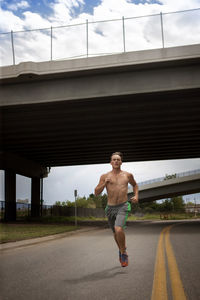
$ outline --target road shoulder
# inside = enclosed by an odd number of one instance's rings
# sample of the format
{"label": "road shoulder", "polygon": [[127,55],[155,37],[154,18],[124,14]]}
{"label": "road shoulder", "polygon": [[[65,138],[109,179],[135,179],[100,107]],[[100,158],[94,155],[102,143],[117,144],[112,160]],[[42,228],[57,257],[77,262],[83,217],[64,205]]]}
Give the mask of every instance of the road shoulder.
{"label": "road shoulder", "polygon": [[28,239],[19,241],[3,243],[4,244],[0,244],[0,252],[5,252],[5,251],[19,248],[23,247],[30,246],[34,245],[51,241],[67,237],[95,230],[102,230],[103,228],[87,226],[87,227],[82,228],[72,231],[59,234],[50,235],[43,237]]}

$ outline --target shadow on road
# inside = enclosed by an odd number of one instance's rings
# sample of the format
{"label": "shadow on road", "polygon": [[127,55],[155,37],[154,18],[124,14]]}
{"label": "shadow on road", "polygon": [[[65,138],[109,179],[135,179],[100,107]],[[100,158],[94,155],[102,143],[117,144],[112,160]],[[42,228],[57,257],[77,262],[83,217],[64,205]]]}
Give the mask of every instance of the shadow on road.
{"label": "shadow on road", "polygon": [[116,267],[109,269],[94,273],[79,278],[69,279],[65,280],[65,282],[72,284],[76,284],[78,283],[94,281],[103,280],[110,278],[112,278],[118,275],[120,275],[127,274],[126,270],[122,269],[119,265],[119,267]]}

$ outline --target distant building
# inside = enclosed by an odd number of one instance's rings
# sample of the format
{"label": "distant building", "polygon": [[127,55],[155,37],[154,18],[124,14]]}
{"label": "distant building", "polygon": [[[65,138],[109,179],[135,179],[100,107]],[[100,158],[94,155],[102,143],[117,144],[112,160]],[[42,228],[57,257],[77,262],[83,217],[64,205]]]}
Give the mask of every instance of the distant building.
{"label": "distant building", "polygon": [[28,204],[29,203],[29,199],[17,199],[16,203],[17,201],[17,203]]}
{"label": "distant building", "polygon": [[200,204],[195,204],[197,205],[193,204],[195,205],[186,205],[185,209],[186,213],[196,213],[194,212],[199,213],[200,213]]}

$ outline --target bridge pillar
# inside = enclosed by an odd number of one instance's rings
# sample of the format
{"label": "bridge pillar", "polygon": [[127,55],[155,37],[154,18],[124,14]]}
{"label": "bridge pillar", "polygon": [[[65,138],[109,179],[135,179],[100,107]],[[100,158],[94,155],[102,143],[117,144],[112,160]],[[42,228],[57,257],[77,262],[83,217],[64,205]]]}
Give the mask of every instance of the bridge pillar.
{"label": "bridge pillar", "polygon": [[34,177],[32,178],[31,193],[31,217],[39,217],[40,215],[40,178],[38,177]]}
{"label": "bridge pillar", "polygon": [[12,170],[7,169],[6,171],[5,169],[5,214],[4,218],[6,222],[12,221],[16,221],[16,173]]}
{"label": "bridge pillar", "polygon": [[49,172],[50,172],[50,168],[45,167],[33,161],[15,154],[6,152],[0,150],[0,169],[5,170],[5,215],[4,219],[7,221],[16,221],[16,174],[32,178],[31,197],[31,216],[36,217],[40,216],[40,178],[47,177]]}

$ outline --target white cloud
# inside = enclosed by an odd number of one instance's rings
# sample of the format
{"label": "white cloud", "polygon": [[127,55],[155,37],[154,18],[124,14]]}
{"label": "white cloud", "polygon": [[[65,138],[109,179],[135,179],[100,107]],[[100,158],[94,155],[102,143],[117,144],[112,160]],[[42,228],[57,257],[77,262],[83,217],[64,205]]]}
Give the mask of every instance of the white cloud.
{"label": "white cloud", "polygon": [[0,8],[0,32],[8,32],[12,30],[23,30],[24,25],[24,21],[19,17],[17,16],[12,12],[5,10],[4,10]]}
{"label": "white cloud", "polygon": [[[166,0],[161,1],[162,5],[149,2],[137,4],[137,5],[130,1],[122,0],[104,0],[98,5],[94,9],[92,14],[81,13],[84,7],[84,0],[58,0],[50,3],[52,13],[45,19],[40,14],[29,11],[25,11],[20,18],[12,12],[0,9],[0,31],[20,30],[40,28],[47,28],[51,26],[55,26],[85,23],[87,18],[90,21],[95,21],[109,19],[120,19],[119,21],[90,23],[88,28],[89,48],[89,55],[93,55],[123,52],[123,43],[122,16],[129,17],[145,16],[150,14],[157,14],[157,16],[129,19],[125,19],[125,27],[126,51],[131,51],[158,48],[162,47],[160,16],[160,11],[166,12],[194,8],[200,6],[200,0],[192,0],[189,2],[185,0],[178,1]],[[195,43],[199,43],[200,37],[200,10],[198,11],[163,15],[165,47]],[[86,46],[86,24],[61,28],[53,28],[53,59],[62,59],[79,56],[85,56],[87,51]],[[16,63],[29,60],[35,61],[50,60],[50,30],[48,31],[39,31],[16,34],[14,34],[14,43],[15,47]],[[4,66],[12,63],[12,58],[10,36],[7,37],[0,35],[1,42],[0,51],[0,58]],[[75,18],[73,17],[75,9],[80,9],[80,14]],[[18,5],[25,5],[26,1],[21,1]]]}
{"label": "white cloud", "polygon": [[50,4],[51,8],[52,8],[53,12],[51,16],[49,16],[49,20],[51,21],[54,26],[65,25],[70,21],[72,20],[72,19],[74,8],[80,7],[80,6],[84,5],[84,1],[82,0],[56,0],[55,2]]}
{"label": "white cloud", "polygon": [[163,6],[165,12],[167,8],[167,12],[179,10],[184,10],[198,8],[200,7],[200,1],[198,0],[189,0],[191,1],[185,0],[175,0],[177,1],[171,0],[163,0],[159,1],[163,4]]}
{"label": "white cloud", "polygon": [[8,9],[10,10],[17,11],[19,9],[25,9],[31,6],[29,4],[27,1],[19,1],[21,2],[12,3],[8,5],[7,6]]}
{"label": "white cloud", "polygon": [[51,26],[51,23],[46,19],[40,16],[39,14],[30,12],[31,11],[27,11],[23,13],[24,19],[24,28],[25,26],[28,30],[29,29],[46,28]]}

